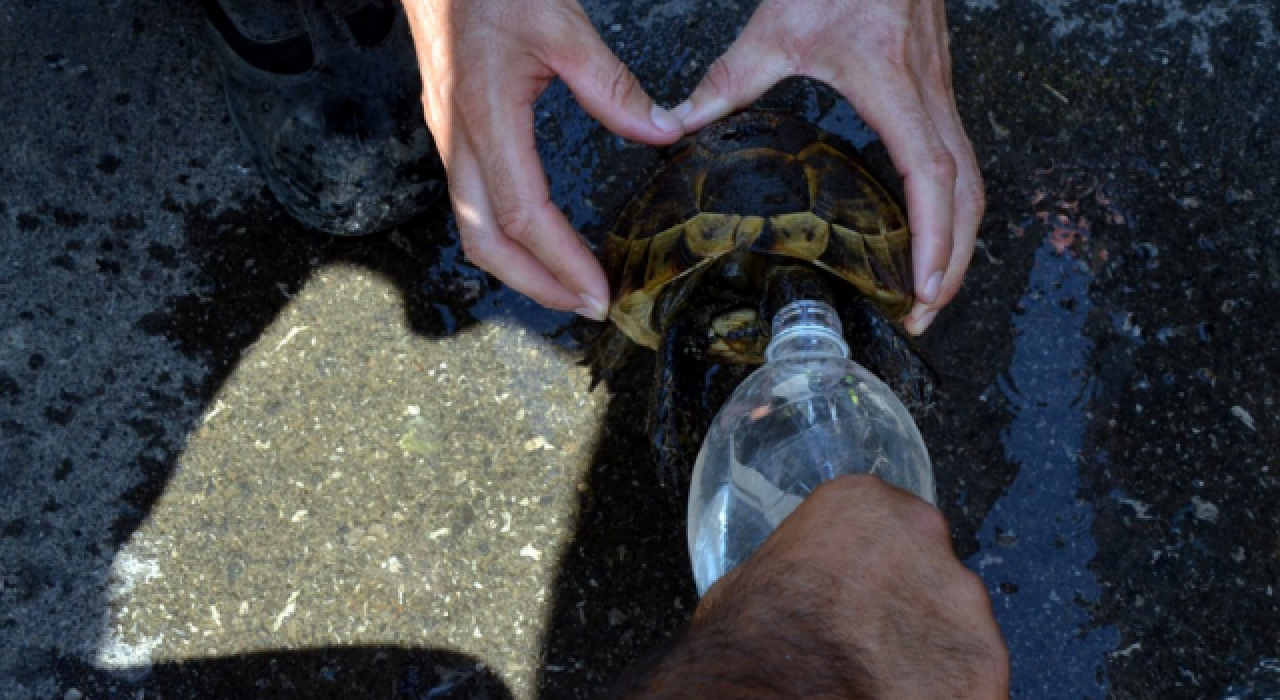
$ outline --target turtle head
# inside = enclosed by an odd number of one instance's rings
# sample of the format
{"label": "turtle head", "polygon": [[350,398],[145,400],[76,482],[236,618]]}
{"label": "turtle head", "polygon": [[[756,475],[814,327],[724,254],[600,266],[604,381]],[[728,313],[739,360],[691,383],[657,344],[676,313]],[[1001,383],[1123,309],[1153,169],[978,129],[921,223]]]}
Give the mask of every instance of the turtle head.
{"label": "turtle head", "polygon": [[721,314],[713,318],[707,331],[709,338],[708,354],[711,359],[720,362],[759,364],[764,361],[764,351],[767,345],[769,335],[761,321],[758,311],[753,308],[738,308]]}

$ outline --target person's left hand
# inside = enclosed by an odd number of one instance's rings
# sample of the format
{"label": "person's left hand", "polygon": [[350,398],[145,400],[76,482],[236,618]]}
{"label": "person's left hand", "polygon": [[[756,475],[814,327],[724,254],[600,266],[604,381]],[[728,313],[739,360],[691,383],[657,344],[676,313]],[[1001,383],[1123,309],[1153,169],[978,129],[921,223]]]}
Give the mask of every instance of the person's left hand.
{"label": "person's left hand", "polygon": [[959,290],[973,251],[985,206],[983,184],[972,148],[959,118],[953,92],[944,0],[763,0],[739,38],[712,67],[687,102],[673,110],[690,132],[748,105],[785,77],[802,75],[827,83],[844,96],[883,140],[905,184],[912,236],[916,304],[904,322],[912,334],[922,333]]}
{"label": "person's left hand", "polygon": [[632,73],[605,45],[577,0],[404,0],[422,73],[424,115],[448,173],[449,187],[464,253],[471,262],[546,307],[575,312],[596,320],[605,320],[609,307],[609,287],[602,267],[553,201],[535,146],[533,104],[556,76],[562,79],[584,109],[617,135],[656,146],[672,143],[684,134],[681,122],[652,101]]}

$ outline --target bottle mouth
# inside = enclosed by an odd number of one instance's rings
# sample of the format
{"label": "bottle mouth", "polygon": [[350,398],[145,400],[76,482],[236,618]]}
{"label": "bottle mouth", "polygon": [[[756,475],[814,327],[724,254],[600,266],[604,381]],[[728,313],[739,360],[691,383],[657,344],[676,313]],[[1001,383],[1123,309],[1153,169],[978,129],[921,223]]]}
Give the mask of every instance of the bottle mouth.
{"label": "bottle mouth", "polygon": [[802,300],[788,303],[775,316],[772,323],[772,337],[766,349],[766,361],[772,361],[785,351],[786,356],[830,355],[834,349],[841,357],[848,358],[849,348],[842,334],[842,325],[838,315],[832,307],[824,302],[813,300]]}

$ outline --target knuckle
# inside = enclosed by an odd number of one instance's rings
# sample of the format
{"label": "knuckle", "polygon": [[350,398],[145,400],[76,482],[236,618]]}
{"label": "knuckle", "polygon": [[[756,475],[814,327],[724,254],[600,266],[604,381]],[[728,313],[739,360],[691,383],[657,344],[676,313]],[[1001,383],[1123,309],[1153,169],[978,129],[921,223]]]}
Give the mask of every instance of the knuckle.
{"label": "knuckle", "polygon": [[466,123],[476,123],[487,114],[488,110],[486,97],[492,83],[479,75],[461,76],[453,85],[452,100],[459,115]]}
{"label": "knuckle", "polygon": [[532,239],[534,230],[533,218],[527,206],[520,202],[516,202],[506,205],[495,205],[495,215],[496,223],[501,234],[514,241],[523,244]]}
{"label": "knuckle", "polygon": [[422,115],[429,128],[435,123],[435,130],[440,130],[440,123],[434,105],[435,101],[428,91],[424,89],[420,96],[419,102],[422,109]]}
{"label": "knuckle", "polygon": [[930,88],[944,92],[949,94],[953,89],[953,80],[950,67],[939,56],[931,61],[925,71],[925,79],[927,84]]}
{"label": "knuckle", "polygon": [[616,104],[627,103],[641,89],[638,80],[625,64],[620,61],[614,61],[612,66],[608,68],[603,79],[607,81],[611,101]]}
{"label": "knuckle", "polygon": [[715,94],[726,95],[734,94],[736,86],[735,73],[728,61],[723,56],[714,61],[707,73],[705,81]]}
{"label": "knuckle", "polygon": [[780,57],[784,63],[785,69],[788,74],[807,73],[813,63],[813,53],[821,45],[820,38],[815,36],[810,32],[786,32],[776,41]]}
{"label": "knuckle", "polygon": [[1009,670],[1009,652],[991,610],[990,598],[983,582],[976,574],[961,565],[957,565],[959,572],[952,581],[949,593],[954,610],[965,611],[963,617],[971,620],[970,626],[975,632],[972,650],[976,669],[980,669],[990,676],[1007,678]]}
{"label": "knuckle", "polygon": [[965,194],[975,202],[983,206],[986,206],[986,196],[985,181],[975,161],[975,157],[970,150],[969,155],[965,160],[961,175],[963,174]]}
{"label": "knuckle", "polygon": [[941,144],[934,148],[930,149],[926,155],[924,164],[926,176],[937,181],[952,183],[956,181],[958,168],[955,157]]}
{"label": "knuckle", "polygon": [[[1010,681],[1010,658],[1007,646],[997,631],[980,647],[975,660],[974,671],[984,686],[995,690],[996,696],[1007,697],[1007,691]],[[1006,694],[1000,695],[1001,691]]]}
{"label": "knuckle", "polygon": [[909,64],[909,47],[906,30],[899,22],[885,20],[872,23],[867,29],[863,39],[863,48],[871,59],[882,61],[896,72],[906,71]]}
{"label": "knuckle", "polygon": [[908,526],[913,531],[918,533],[929,541],[936,544],[944,544],[950,549],[950,528],[944,516],[939,509],[918,498],[913,498],[906,501],[904,515],[908,522]]}
{"label": "knuckle", "polygon": [[[523,22],[531,23],[536,28],[543,31],[557,31],[561,32],[558,38],[568,36],[568,32],[582,28],[575,10],[579,7],[577,3],[520,3],[516,5],[522,10],[519,19]],[[546,7],[537,7],[542,4]]]}
{"label": "knuckle", "polygon": [[953,581],[952,590],[952,595],[962,607],[971,609],[976,608],[981,609],[989,606],[990,601],[985,584],[981,578],[965,567],[957,563],[957,575]]}
{"label": "knuckle", "polygon": [[976,176],[963,189],[962,196],[974,210],[976,217],[980,219],[985,212],[988,204],[984,182],[980,176]]}
{"label": "knuckle", "polygon": [[497,261],[490,246],[485,244],[482,239],[474,235],[462,235],[461,240],[461,247],[465,257],[475,266],[490,272],[494,272],[494,265]]}
{"label": "knuckle", "polygon": [[997,641],[987,647],[990,655],[988,661],[988,668],[992,669],[993,674],[996,678],[999,685],[1006,688],[1010,681],[1010,673],[1011,659],[1007,645],[997,633]]}

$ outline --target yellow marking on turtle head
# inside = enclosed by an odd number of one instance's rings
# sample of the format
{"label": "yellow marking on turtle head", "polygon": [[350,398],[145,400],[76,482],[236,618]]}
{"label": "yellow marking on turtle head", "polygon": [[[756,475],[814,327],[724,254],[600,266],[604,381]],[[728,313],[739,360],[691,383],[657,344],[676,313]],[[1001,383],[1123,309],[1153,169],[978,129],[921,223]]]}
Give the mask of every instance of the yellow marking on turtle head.
{"label": "yellow marking on turtle head", "polygon": [[737,309],[718,316],[712,322],[710,331],[713,335],[726,336],[740,331],[749,324],[755,324],[759,315],[755,309]]}
{"label": "yellow marking on turtle head", "polygon": [[755,309],[737,309],[724,313],[712,320],[708,333],[711,338],[708,349],[709,354],[714,360],[739,363],[763,363],[767,338],[759,322],[758,314]]}

